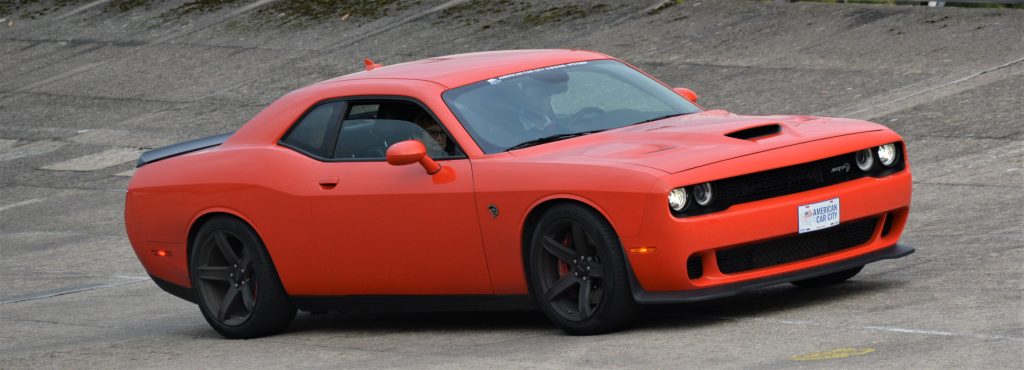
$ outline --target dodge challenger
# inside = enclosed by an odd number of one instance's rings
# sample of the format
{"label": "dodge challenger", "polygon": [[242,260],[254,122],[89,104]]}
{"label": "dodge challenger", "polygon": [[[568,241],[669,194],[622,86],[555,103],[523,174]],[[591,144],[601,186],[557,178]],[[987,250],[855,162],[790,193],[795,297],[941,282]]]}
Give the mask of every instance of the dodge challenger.
{"label": "dodge challenger", "polygon": [[386,66],[365,59],[365,70],[296,89],[273,102],[235,132],[143,152],[126,190],[125,225],[133,250],[159,288],[194,303],[212,328],[227,338],[250,338],[281,332],[299,311],[533,307],[567,333],[582,335],[608,332],[628,326],[641,305],[708,300],[782,283],[818,288],[851,279],[868,263],[907,256],[914,249],[898,243],[909,213],[912,182],[904,143],[898,134],[879,124],[851,119],[785,115],[750,116],[700,108],[693,90],[670,87],[628,63],[600,53],[576,50],[515,50],[451,55]]}

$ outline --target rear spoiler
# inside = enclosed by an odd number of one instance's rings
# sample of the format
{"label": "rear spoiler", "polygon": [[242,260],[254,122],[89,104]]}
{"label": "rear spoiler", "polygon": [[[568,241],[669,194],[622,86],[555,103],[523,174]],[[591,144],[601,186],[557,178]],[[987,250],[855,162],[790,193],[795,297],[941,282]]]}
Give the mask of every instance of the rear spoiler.
{"label": "rear spoiler", "polygon": [[147,164],[168,158],[220,145],[229,137],[234,133],[227,133],[216,135],[175,144],[168,146],[147,151],[142,153],[137,162],[135,167],[140,167]]}

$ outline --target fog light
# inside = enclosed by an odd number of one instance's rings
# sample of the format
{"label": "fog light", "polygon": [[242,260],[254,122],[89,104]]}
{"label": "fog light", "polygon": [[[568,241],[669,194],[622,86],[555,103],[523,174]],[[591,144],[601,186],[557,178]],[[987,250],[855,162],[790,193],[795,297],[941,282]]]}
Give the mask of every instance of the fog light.
{"label": "fog light", "polygon": [[702,206],[707,206],[713,201],[713,197],[712,188],[710,183],[703,183],[693,187],[693,196],[696,203]]}
{"label": "fog light", "polygon": [[668,201],[671,209],[678,212],[683,210],[687,208],[688,204],[688,198],[687,193],[685,188],[676,188],[671,191],[668,195]]}
{"label": "fog light", "polygon": [[898,156],[895,144],[889,143],[891,144],[880,145],[877,149],[878,156],[881,163],[887,167],[891,166],[897,162]]}
{"label": "fog light", "polygon": [[863,171],[869,171],[873,165],[874,157],[870,149],[864,149],[856,152],[855,157],[856,163],[859,169]]}

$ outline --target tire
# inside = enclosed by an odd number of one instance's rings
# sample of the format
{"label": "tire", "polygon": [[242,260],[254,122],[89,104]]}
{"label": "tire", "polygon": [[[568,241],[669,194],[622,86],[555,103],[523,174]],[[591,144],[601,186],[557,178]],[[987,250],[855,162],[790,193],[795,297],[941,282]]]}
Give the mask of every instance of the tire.
{"label": "tire", "polygon": [[526,254],[526,270],[531,294],[541,309],[552,322],[567,333],[574,335],[589,335],[605,333],[618,330],[635,319],[637,308],[631,293],[625,261],[619,239],[609,223],[598,213],[588,208],[573,204],[560,204],[552,207],[541,216],[533,233]]}
{"label": "tire", "polygon": [[804,288],[815,288],[835,285],[845,281],[855,276],[865,267],[862,265],[857,267],[829,274],[802,280],[791,282],[796,286]]}
{"label": "tire", "polygon": [[224,216],[217,216],[207,221],[200,229],[193,243],[190,258],[189,269],[194,295],[204,317],[211,327],[223,336],[232,339],[247,339],[278,333],[288,326],[296,314],[296,309],[291,305],[263,243],[254,230],[245,223],[235,218]]}

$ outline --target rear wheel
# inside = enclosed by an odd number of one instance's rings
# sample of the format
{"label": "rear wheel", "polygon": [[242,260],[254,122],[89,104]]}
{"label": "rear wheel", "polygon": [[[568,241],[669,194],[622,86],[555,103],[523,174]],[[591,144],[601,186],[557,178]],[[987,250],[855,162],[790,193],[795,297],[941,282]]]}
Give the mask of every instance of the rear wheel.
{"label": "rear wheel", "polygon": [[855,276],[865,267],[862,265],[857,267],[829,274],[807,279],[791,282],[795,285],[805,288],[813,288],[829,286],[841,283]]}
{"label": "rear wheel", "polygon": [[578,335],[600,334],[618,329],[634,319],[636,308],[629,287],[624,256],[617,236],[612,228],[602,216],[594,211],[577,205],[567,204],[554,206],[541,217],[533,235],[527,254],[527,274],[532,295],[548,318],[567,333]]}
{"label": "rear wheel", "polygon": [[294,317],[296,310],[290,303],[271,261],[260,238],[248,225],[239,220],[228,217],[212,218],[202,226],[195,239],[190,258],[190,275],[194,293],[203,316],[216,331],[228,338],[252,338],[276,333],[286,328]]}

